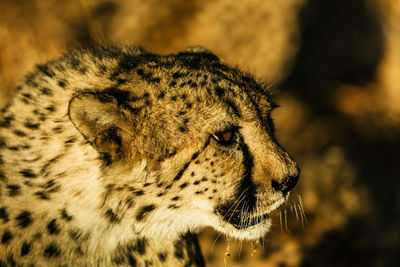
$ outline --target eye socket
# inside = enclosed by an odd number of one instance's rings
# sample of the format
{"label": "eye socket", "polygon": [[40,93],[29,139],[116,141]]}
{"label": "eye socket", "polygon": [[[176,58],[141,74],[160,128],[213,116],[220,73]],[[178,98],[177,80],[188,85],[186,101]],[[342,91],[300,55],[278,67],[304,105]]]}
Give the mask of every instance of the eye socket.
{"label": "eye socket", "polygon": [[223,146],[227,146],[233,144],[235,141],[236,143],[237,138],[236,131],[237,133],[237,128],[229,128],[229,129],[222,131],[217,132],[214,134],[212,134],[212,136],[219,144]]}

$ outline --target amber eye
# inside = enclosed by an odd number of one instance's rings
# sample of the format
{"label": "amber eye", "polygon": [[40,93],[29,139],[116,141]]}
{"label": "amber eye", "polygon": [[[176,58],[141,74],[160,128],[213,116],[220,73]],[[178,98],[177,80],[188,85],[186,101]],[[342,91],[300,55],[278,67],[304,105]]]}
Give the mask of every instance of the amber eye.
{"label": "amber eye", "polygon": [[223,131],[217,132],[211,136],[221,145],[226,146],[231,144],[235,142],[236,140],[236,129],[234,128],[230,128],[230,129]]}

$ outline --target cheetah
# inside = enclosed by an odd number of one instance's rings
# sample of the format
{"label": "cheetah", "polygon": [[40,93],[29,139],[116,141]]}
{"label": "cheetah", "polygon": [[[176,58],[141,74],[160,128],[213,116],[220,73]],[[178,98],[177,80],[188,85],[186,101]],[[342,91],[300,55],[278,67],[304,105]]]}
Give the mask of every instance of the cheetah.
{"label": "cheetah", "polygon": [[241,240],[257,240],[270,230],[271,220],[268,214],[283,204],[298,181],[299,169],[294,161],[275,139],[271,112],[275,105],[269,89],[250,75],[223,63],[216,55],[201,47],[191,47],[180,53],[169,55],[156,55],[141,48],[127,47],[98,47],[69,53],[59,59],[37,67],[16,90],[16,94],[7,106],[1,110],[0,127],[0,266],[205,266],[195,233],[206,227],[211,227],[227,236]]}

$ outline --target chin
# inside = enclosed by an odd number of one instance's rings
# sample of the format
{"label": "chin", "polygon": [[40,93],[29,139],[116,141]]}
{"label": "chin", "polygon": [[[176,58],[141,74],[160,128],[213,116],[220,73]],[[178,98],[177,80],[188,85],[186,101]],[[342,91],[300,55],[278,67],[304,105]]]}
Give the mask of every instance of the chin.
{"label": "chin", "polygon": [[268,215],[263,215],[265,216],[256,217],[250,224],[246,225],[242,224],[242,225],[233,224],[225,220],[222,216],[218,220],[219,222],[217,226],[213,226],[217,231],[223,233],[228,237],[240,240],[256,240],[263,237],[268,233],[271,226],[271,220]]}

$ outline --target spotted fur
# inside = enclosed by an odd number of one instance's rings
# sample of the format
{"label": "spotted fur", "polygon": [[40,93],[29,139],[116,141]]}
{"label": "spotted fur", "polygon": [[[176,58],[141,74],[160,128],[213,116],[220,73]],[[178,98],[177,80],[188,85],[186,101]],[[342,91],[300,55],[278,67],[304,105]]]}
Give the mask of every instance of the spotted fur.
{"label": "spotted fur", "polygon": [[203,266],[204,262],[194,233],[208,225],[233,238],[252,240],[265,235],[270,227],[269,213],[284,202],[297,181],[298,169],[294,162],[275,140],[270,113],[274,106],[267,88],[257,82],[249,75],[222,63],[219,58],[202,48],[190,48],[178,54],[163,56],[152,54],[140,48],[111,47],[87,50],[71,53],[55,61],[37,67],[17,89],[17,93],[8,106],[1,111],[0,124],[0,266],[62,266]]}

